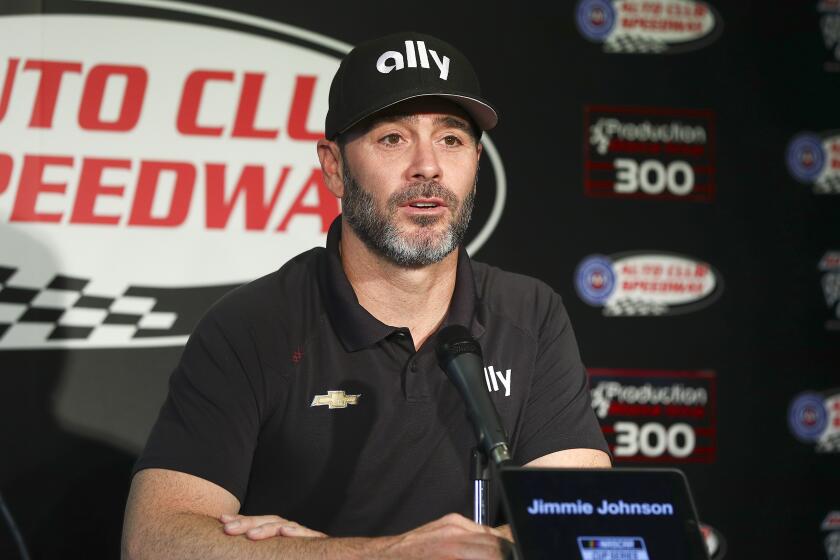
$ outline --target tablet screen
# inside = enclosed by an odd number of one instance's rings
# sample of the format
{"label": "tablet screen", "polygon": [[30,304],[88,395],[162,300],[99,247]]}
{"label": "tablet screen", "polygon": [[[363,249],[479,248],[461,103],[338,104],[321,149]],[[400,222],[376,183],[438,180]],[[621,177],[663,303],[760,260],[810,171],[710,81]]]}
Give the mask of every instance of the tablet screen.
{"label": "tablet screen", "polygon": [[512,524],[518,547],[524,559],[555,558],[590,560],[704,560],[708,558],[698,525],[697,517],[684,475],[679,471],[671,469],[550,469],[505,468],[501,473],[508,518]]}

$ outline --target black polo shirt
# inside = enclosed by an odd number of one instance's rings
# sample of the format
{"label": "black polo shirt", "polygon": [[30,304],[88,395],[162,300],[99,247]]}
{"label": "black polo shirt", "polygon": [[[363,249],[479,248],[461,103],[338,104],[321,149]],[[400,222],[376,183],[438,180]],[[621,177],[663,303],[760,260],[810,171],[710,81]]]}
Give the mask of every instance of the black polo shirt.
{"label": "black polo shirt", "polygon": [[[416,352],[407,327],[384,325],[360,306],[339,259],[340,216],[329,231],[326,249],[317,247],[292,259],[275,272],[230,292],[205,315],[192,335],[171,378],[169,394],[135,470],[153,467],[182,471],[212,481],[238,497],[244,514],[277,514],[334,536],[395,534],[454,511],[471,516],[472,487],[469,482],[468,459],[476,440],[459,394],[436,363],[433,336]],[[569,448],[608,449],[590,405],[587,381],[569,319],[558,295],[542,282],[470,260],[460,248],[454,294],[444,323],[468,326],[483,348],[486,384],[510,438],[514,460],[521,465],[551,452]]]}

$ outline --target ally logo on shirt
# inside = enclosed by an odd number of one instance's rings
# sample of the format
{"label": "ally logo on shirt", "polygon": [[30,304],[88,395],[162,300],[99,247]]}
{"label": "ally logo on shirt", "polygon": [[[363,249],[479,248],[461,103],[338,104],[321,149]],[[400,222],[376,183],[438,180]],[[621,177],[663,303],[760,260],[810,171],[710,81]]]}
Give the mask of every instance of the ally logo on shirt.
{"label": "ally logo on shirt", "polygon": [[506,397],[510,395],[511,385],[511,369],[506,369],[503,374],[502,370],[497,370],[491,365],[484,368],[484,374],[488,392],[495,392],[504,389],[504,396]]}

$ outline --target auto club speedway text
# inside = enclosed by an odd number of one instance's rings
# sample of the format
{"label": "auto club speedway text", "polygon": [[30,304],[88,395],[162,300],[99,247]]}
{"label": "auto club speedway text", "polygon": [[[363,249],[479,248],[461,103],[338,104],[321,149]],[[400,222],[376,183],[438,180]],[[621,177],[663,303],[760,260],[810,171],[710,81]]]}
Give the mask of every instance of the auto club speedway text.
{"label": "auto club speedway text", "polygon": [[[0,205],[9,208],[8,221],[160,227],[177,227],[185,222],[197,197],[203,198],[205,228],[226,228],[236,205],[244,207],[244,229],[286,231],[295,216],[308,215],[320,218],[322,232],[326,232],[333,218],[339,213],[338,202],[326,188],[320,168],[313,165],[295,170],[293,165],[235,164],[180,159],[164,148],[160,158],[146,159],[66,153],[29,153],[13,155],[0,150]],[[130,135],[141,120],[150,73],[142,66],[101,64],[86,68],[79,62],[8,58],[0,100],[0,132],[9,133],[2,128],[14,98],[14,110],[29,112],[27,128],[46,133],[56,128],[114,135]],[[180,137],[274,141],[281,137],[281,126],[255,125],[259,104],[272,102],[268,98],[261,100],[265,73],[198,69],[188,73],[182,85],[177,110],[171,121]],[[284,133],[288,141],[315,143],[324,133],[306,129],[316,83],[316,76],[296,75],[290,107],[271,111],[271,115],[286,114]],[[56,122],[55,111],[65,78],[75,75],[84,79],[75,122]],[[230,113],[198,118],[207,86],[238,88],[237,101]],[[13,97],[16,81],[27,72],[38,76],[34,98]],[[112,94],[114,81],[124,84],[113,115],[102,116],[107,87]],[[279,209],[278,201],[287,190],[292,193],[287,209]]]}

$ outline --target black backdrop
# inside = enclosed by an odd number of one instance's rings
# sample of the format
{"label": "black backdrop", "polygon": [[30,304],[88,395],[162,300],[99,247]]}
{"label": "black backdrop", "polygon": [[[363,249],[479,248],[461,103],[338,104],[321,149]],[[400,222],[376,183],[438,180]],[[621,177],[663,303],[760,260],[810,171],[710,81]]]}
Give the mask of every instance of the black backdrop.
{"label": "black backdrop", "polygon": [[[564,297],[588,367],[650,371],[713,371],[717,380],[717,451],[713,462],[670,462],[687,473],[702,521],[716,528],[728,540],[730,558],[824,558],[822,522],[830,511],[840,509],[840,455],[797,441],[788,424],[788,408],[802,391],[833,392],[840,386],[840,332],[827,327],[831,317],[817,264],[826,252],[840,250],[840,194],[818,194],[792,176],[785,164],[789,141],[805,130],[826,134],[840,127],[840,73],[833,71],[816,2],[715,2],[718,36],[687,52],[651,54],[605,52],[603,44],[586,39],[576,25],[576,6],[570,2],[552,6],[508,2],[395,4],[341,2],[282,4],[240,1],[204,3],[289,24],[351,44],[403,28],[435,34],[458,46],[476,65],[485,93],[500,109],[500,126],[490,134],[504,165],[508,190],[502,219],[475,258],[545,280]],[[0,487],[36,557],[66,557],[75,546],[88,546],[89,556],[115,557],[129,468],[164,396],[167,377],[180,352],[177,348],[0,350],[2,434]],[[714,114],[714,198],[710,201],[586,196],[583,169],[589,134],[583,127],[586,106],[700,109]],[[723,280],[722,297],[692,312],[668,316],[609,317],[577,296],[575,267],[590,254],[613,255],[628,252],[683,254],[711,264]],[[158,18],[177,17],[167,12],[84,2],[7,3],[7,13],[106,13]],[[82,409],[90,420],[83,427],[60,419]],[[492,183],[490,165],[483,165],[480,185]],[[0,54],[14,56],[15,47],[0,39]],[[477,218],[479,224],[488,214],[486,201]],[[97,431],[97,424],[117,429]]]}

